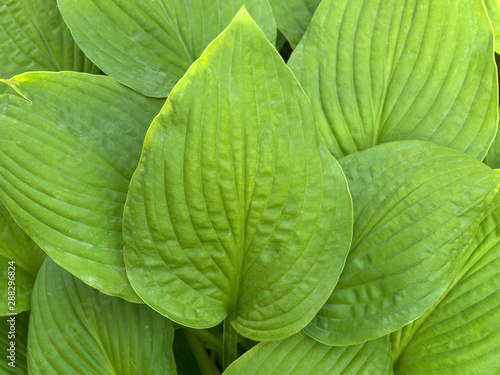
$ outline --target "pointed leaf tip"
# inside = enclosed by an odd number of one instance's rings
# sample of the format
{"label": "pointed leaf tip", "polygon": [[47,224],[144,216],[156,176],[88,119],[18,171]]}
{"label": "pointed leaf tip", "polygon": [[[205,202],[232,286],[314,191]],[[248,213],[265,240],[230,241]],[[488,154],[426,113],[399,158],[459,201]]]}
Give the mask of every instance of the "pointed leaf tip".
{"label": "pointed leaf tip", "polygon": [[338,164],[330,154],[322,155],[319,150],[311,105],[291,71],[243,8],[225,31],[206,48],[201,58],[193,64],[172,92],[161,112],[151,125],[138,168],[131,182],[124,215],[125,260],[129,277],[136,290],[151,307],[178,323],[196,328],[207,328],[215,325],[228,316],[233,316],[232,325],[240,334],[258,341],[284,338],[301,330],[322,306],[335,286],[346,258],[352,232],[352,205],[345,178]]}

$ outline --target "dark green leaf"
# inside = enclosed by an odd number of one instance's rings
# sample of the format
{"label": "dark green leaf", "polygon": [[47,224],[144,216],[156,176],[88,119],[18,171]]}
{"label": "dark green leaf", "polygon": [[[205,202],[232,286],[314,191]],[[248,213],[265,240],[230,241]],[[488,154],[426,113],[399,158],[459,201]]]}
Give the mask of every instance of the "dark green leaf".
{"label": "dark green leaf", "polygon": [[[23,375],[27,374],[27,359],[28,353],[27,349],[28,343],[28,328],[30,313],[28,312],[24,312],[14,316],[0,317],[0,347],[2,351],[2,357],[0,361],[0,371],[2,375]],[[14,333],[15,337],[10,336]],[[1,289],[3,293],[5,289]]]}
{"label": "dark green leaf", "polygon": [[[9,313],[19,313],[30,309],[31,292],[39,269],[45,257],[45,255],[29,236],[17,225],[3,204],[0,201],[0,313],[0,317]],[[13,296],[9,304],[8,296]],[[8,285],[10,280],[13,285]],[[14,294],[7,294],[11,292]]]}
{"label": "dark green leaf", "polygon": [[278,29],[285,35],[293,49],[295,48],[301,39],[313,15],[321,0],[269,0],[275,17]]}
{"label": "dark green leaf", "polygon": [[[5,79],[29,71],[55,71],[70,70],[86,72],[90,72],[93,66],[92,62],[84,55],[76,45],[60,14],[56,0],[3,0],[0,6],[0,77]],[[2,93],[8,87],[1,85],[0,90]]]}
{"label": "dark green leaf", "polygon": [[28,360],[31,373],[43,375],[63,374],[110,375],[131,375],[135,374],[166,375],[176,374],[172,345],[174,334],[172,324],[166,319],[145,305],[131,303],[119,298],[107,296],[88,286],[58,266],[48,258],[42,267],[34,288],[29,335],[29,349]]}

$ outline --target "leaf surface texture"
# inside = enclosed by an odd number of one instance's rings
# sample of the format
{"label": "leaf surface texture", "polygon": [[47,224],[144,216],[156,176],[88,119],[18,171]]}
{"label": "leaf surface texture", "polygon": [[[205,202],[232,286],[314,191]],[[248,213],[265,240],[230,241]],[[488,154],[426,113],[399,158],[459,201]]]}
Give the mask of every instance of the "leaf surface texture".
{"label": "leaf surface texture", "polygon": [[113,375],[117,374],[128,375],[138,374],[161,375],[176,375],[172,346],[174,332],[172,324],[166,319],[145,305],[128,302],[120,298],[107,296],[88,286],[58,266],[48,258],[42,267],[36,282],[29,328],[29,348],[28,359],[30,372],[43,375],[64,374]]}
{"label": "leaf surface texture", "polygon": [[267,340],[287,337],[304,327],[326,300],[334,287],[344,263],[351,238],[352,206],[345,178],[336,160],[318,145],[310,103],[286,65],[246,11],[242,10],[228,28],[212,43],[175,88],[148,132],[139,166],[131,182],[124,218],[125,254],[128,275],[134,288],[144,301],[174,321],[194,328],[206,328],[218,324],[227,316],[239,333],[250,338]]}
{"label": "leaf surface texture", "polygon": [[380,375],[388,375],[392,365],[390,359],[391,350],[389,337],[385,336],[376,340],[353,346],[330,346],[319,343],[301,332],[284,340],[262,343],[247,352],[224,371],[224,375],[251,375],[255,374],[268,375],[315,375],[319,374],[338,375],[359,375],[363,374]]}
{"label": "leaf surface texture", "polygon": [[472,157],[448,148],[421,141],[399,141],[385,144],[348,156],[339,160],[347,178],[353,199],[354,213],[354,229],[352,246],[340,279],[330,298],[305,331],[319,341],[333,345],[351,345],[382,336],[398,329],[419,317],[438,300],[450,284],[461,259],[478,226],[488,204],[496,193],[500,181],[498,173]]}
{"label": "leaf surface texture", "polygon": [[61,11],[80,48],[107,74],[147,96],[166,97],[191,64],[198,58],[206,47],[230,22],[238,10],[244,5],[256,20],[272,43],[276,38],[276,27],[271,8],[267,0],[77,0],[57,0]]}
{"label": "leaf surface texture", "polygon": [[498,96],[497,78],[493,54],[493,35],[482,2],[478,0],[324,0],[318,8],[305,35],[289,60],[289,65],[312,101],[322,141],[337,158],[386,142],[409,139],[425,140],[455,149],[482,160],[496,132]]}
{"label": "leaf surface texture", "polygon": [[106,293],[139,302],[126,277],[123,255],[122,222],[123,209],[130,179],[138,163],[143,140],[148,126],[161,107],[162,101],[145,97],[125,87],[108,77],[69,72],[56,73],[26,73],[7,82],[24,97],[12,95],[3,97],[3,113],[0,117],[0,197],[18,223],[40,247],[60,265],[92,286]]}

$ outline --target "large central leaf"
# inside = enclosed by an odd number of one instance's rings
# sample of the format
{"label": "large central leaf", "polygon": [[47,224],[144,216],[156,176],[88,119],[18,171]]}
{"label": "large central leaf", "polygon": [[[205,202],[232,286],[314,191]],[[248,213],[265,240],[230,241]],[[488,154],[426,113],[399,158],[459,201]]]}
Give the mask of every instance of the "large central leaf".
{"label": "large central leaf", "polygon": [[324,0],[318,8],[305,35],[291,57],[289,64],[312,101],[322,139],[334,156],[339,157],[386,142],[409,139],[425,140],[462,151],[481,160],[484,156],[496,132],[497,81],[493,53],[493,34],[481,0]]}
{"label": "large central leaf", "polygon": [[148,132],[139,166],[131,182],[125,213],[124,231],[127,272],[134,288],[144,301],[173,320],[185,325],[200,328],[214,326],[228,316],[236,330],[250,338],[271,339],[286,337],[304,327],[326,300],[334,287],[344,263],[351,237],[352,215],[351,202],[345,179],[336,161],[325,151],[319,151],[313,116],[309,101],[279,55],[246,12],[242,11],[223,34],[212,43],[176,87]]}

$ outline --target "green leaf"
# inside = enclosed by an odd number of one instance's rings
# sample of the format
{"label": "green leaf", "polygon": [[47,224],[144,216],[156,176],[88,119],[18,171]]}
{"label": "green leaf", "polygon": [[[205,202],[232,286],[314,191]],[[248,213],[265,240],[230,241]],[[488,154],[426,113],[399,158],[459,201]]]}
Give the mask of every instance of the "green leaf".
{"label": "green leaf", "polygon": [[[17,225],[3,204],[0,201],[0,292],[0,316],[6,315],[10,313],[19,313],[30,309],[31,292],[39,269],[45,257],[45,255],[32,239]],[[8,301],[9,295],[16,299]],[[14,294],[7,294],[11,292]]]}
{"label": "green leaf", "polygon": [[0,119],[0,197],[17,222],[38,244],[50,256],[60,265],[90,285],[105,293],[134,301],[141,301],[132,289],[126,276],[122,250],[122,217],[129,181],[137,165],[145,133],[154,116],[159,112],[162,101],[145,97],[121,85],[108,77],[69,72],[57,73],[28,73],[6,81],[26,99],[16,96],[4,96]]}
{"label": "green leaf", "polygon": [[335,157],[340,157],[386,142],[409,139],[425,140],[461,151],[479,159],[483,159],[496,132],[498,96],[497,78],[493,55],[493,36],[482,2],[478,0],[408,0],[325,0],[320,5],[312,20],[308,30],[289,60],[289,64],[312,101],[322,140]]}
{"label": "green leaf", "polygon": [[312,339],[303,333],[299,333],[284,340],[264,343],[259,344],[228,367],[223,375],[280,375],[284,374],[291,375],[315,375],[319,374],[338,375],[354,375],[358,374],[383,375],[389,374],[392,366],[391,360],[391,349],[389,336],[385,336],[376,340],[353,346],[330,346],[322,344]]}
{"label": "green leaf", "polygon": [[340,162],[348,181],[353,199],[354,211],[354,229],[352,246],[340,279],[329,300],[307,328],[305,332],[319,341],[333,345],[350,345],[379,337],[398,329],[419,317],[436,302],[450,284],[457,261],[472,238],[488,203],[499,188],[500,175],[474,158],[451,149],[420,141],[400,141],[385,144],[342,158]]}
{"label": "green leaf", "polygon": [[500,4],[498,0],[483,0],[487,11],[488,16],[490,20],[494,31],[495,39],[495,51],[500,54]]}
{"label": "green leaf", "polygon": [[494,169],[496,169],[500,168],[500,135],[497,133],[485,158],[484,161],[487,165]]}
{"label": "green leaf", "polygon": [[147,134],[139,166],[131,182],[124,218],[125,258],[128,275],[135,290],[153,308],[180,324],[196,328],[212,327],[226,318],[241,335],[257,340],[267,340],[283,338],[299,331],[311,320],[333,290],[346,258],[352,231],[352,206],[345,178],[337,162],[323,148],[319,149],[310,103],[290,71],[246,11],[242,10],[228,28],[212,43],[175,88]]}
{"label": "green leaf", "polygon": [[[3,317],[0,318],[0,346],[2,349],[2,359],[0,362],[0,372],[4,375],[24,375],[28,373],[27,368],[27,354],[28,332],[28,328],[30,313],[28,312],[24,312],[13,316]],[[12,356],[14,358],[8,358]]]}
{"label": "green leaf", "polygon": [[5,79],[29,71],[55,71],[70,70],[86,72],[90,72],[93,66],[92,62],[84,55],[76,45],[60,14],[56,0],[3,0],[0,9],[0,77]]}
{"label": "green leaf", "polygon": [[119,298],[107,296],[88,286],[58,266],[48,257],[41,269],[35,285],[29,332],[29,349],[28,360],[31,373],[39,374],[69,374],[108,375],[147,374],[155,375],[176,373],[172,347],[174,333],[172,325],[169,321],[145,305],[131,303]]}
{"label": "green leaf", "polygon": [[133,0],[58,0],[59,7],[80,48],[107,74],[145,95],[157,97],[166,97],[188,68],[201,54],[206,47],[230,22],[238,10],[244,5],[255,18],[273,44],[276,38],[276,27],[271,8],[267,0]]}
{"label": "green leaf", "polygon": [[278,29],[285,35],[292,48],[295,48],[301,39],[313,15],[321,0],[269,0],[270,4],[271,5]]}
{"label": "green leaf", "polygon": [[441,301],[428,314],[396,334],[394,340],[398,360],[395,366],[396,374],[418,373],[423,374],[498,374],[500,366],[500,195],[497,195],[489,206],[488,214],[484,218],[470,247],[471,253],[460,273],[455,284]]}

